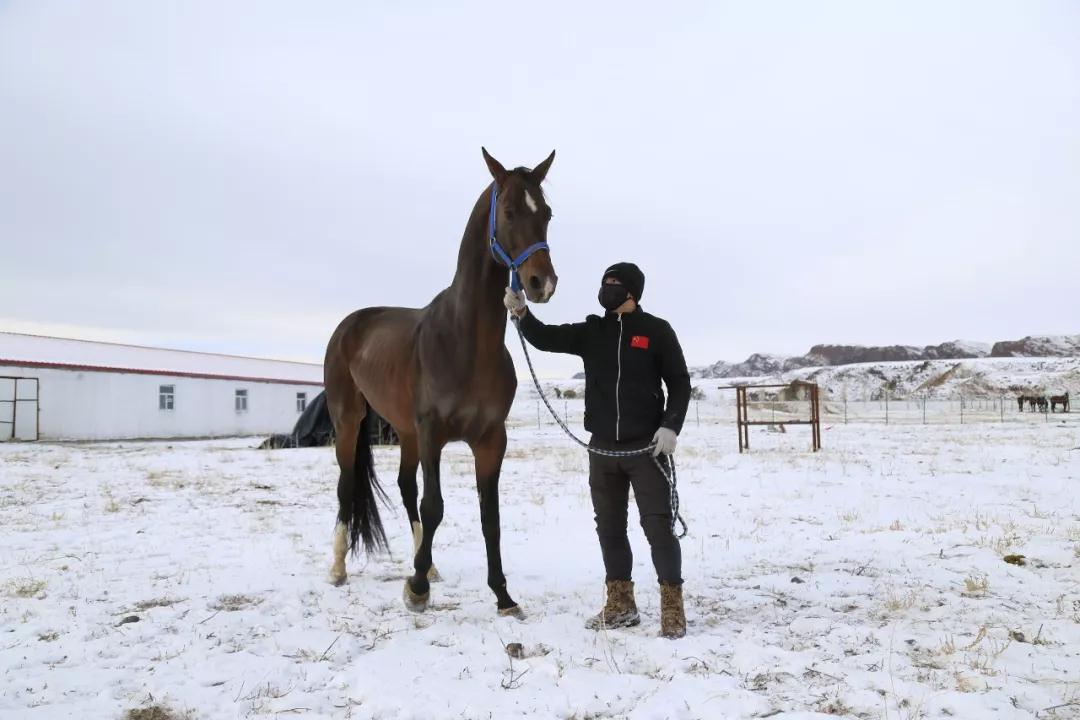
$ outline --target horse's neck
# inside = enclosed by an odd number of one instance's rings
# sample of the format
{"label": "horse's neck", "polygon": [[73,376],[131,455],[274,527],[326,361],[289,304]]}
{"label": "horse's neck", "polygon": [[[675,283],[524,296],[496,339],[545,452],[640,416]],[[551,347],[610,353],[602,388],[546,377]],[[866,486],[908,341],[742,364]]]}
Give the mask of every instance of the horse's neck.
{"label": "horse's neck", "polygon": [[503,347],[507,318],[502,299],[509,272],[493,261],[487,239],[488,207],[485,194],[477,203],[470,217],[460,246],[456,272],[452,282],[444,296],[448,302],[446,321],[452,323],[461,338],[472,338],[478,345],[475,350],[483,352]]}

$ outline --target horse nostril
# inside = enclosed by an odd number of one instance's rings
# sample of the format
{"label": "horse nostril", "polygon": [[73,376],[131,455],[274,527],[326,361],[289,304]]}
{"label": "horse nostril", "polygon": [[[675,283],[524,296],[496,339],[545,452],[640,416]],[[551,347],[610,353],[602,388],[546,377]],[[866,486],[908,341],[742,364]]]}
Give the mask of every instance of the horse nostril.
{"label": "horse nostril", "polygon": [[528,282],[531,289],[535,291],[539,291],[542,287],[542,283],[539,277],[534,275],[529,278]]}

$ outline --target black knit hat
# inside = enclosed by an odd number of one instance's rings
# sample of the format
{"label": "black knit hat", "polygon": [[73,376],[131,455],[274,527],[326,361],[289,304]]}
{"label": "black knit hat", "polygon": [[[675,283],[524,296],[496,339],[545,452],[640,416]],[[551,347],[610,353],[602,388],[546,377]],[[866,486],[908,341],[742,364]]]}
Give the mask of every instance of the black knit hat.
{"label": "black knit hat", "polygon": [[625,287],[636,301],[640,302],[644,291],[645,277],[642,271],[635,264],[627,262],[621,262],[613,265],[606,270],[602,278],[602,282],[609,277],[613,277],[619,280],[621,284]]}

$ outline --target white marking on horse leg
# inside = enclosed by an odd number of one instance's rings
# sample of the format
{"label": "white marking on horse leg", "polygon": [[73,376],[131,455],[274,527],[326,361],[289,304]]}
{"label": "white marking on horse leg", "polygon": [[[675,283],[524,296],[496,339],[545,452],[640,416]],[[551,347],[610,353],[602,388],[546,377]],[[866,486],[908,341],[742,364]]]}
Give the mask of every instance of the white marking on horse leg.
{"label": "white marking on horse leg", "polygon": [[535,213],[538,208],[537,204],[527,190],[524,191],[525,201],[527,206],[531,212]]}
{"label": "white marking on horse leg", "polygon": [[[422,540],[423,534],[421,522],[413,522],[412,527],[414,543],[414,556],[419,550]],[[433,563],[429,569],[427,575],[429,581],[440,581],[441,577]]]}
{"label": "white marking on horse leg", "polygon": [[418,552],[422,541],[422,526],[420,522],[414,521],[412,524],[412,529],[414,544],[414,555]]}
{"label": "white marking on horse leg", "polygon": [[345,582],[346,578],[346,572],[345,559],[348,547],[346,528],[344,524],[339,522],[335,527],[333,546],[334,561],[330,573],[330,577],[332,582],[339,585]]}

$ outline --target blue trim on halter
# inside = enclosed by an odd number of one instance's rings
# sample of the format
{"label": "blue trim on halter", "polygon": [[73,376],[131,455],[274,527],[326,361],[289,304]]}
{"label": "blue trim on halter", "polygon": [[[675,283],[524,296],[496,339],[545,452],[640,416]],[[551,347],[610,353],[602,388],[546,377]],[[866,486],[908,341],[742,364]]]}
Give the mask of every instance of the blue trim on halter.
{"label": "blue trim on halter", "polygon": [[490,248],[494,258],[507,267],[510,273],[510,287],[515,292],[519,292],[522,288],[518,270],[521,266],[531,255],[540,250],[550,251],[547,242],[533,243],[515,258],[510,256],[496,239],[496,214],[498,190],[497,186],[493,185],[490,204],[488,230]]}

